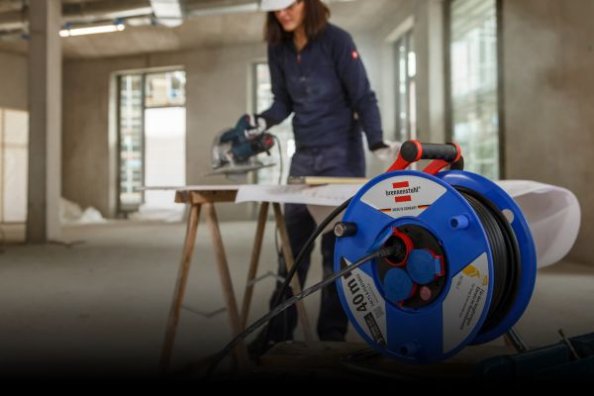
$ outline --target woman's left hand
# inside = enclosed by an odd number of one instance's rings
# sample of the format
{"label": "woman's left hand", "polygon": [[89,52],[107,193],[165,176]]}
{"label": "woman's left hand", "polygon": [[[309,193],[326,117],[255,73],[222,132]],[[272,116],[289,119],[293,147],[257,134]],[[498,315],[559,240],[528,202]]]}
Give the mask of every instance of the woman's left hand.
{"label": "woman's left hand", "polygon": [[381,145],[377,145],[372,151],[372,152],[376,158],[383,162],[394,161],[398,154],[402,142],[394,141],[383,141]]}

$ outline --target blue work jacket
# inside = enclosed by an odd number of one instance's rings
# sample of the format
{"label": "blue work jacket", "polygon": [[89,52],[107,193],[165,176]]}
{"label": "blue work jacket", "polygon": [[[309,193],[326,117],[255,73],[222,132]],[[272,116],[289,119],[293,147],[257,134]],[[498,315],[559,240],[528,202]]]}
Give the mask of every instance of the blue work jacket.
{"label": "blue work jacket", "polygon": [[[260,115],[264,118],[269,126],[279,123],[294,112],[293,125],[297,154],[315,153],[318,158],[314,161],[319,162],[326,157],[350,156],[351,166],[357,167],[356,176],[364,176],[364,157],[362,147],[362,130],[366,134],[368,146],[371,147],[382,142],[382,132],[380,115],[375,94],[371,89],[364,66],[350,34],[329,23],[322,33],[311,41],[298,53],[292,41],[285,41],[277,45],[268,45],[268,57],[274,101],[271,107]],[[309,170],[309,174],[320,174],[329,173]],[[346,173],[337,170],[331,173]],[[352,171],[344,175],[353,175]]]}

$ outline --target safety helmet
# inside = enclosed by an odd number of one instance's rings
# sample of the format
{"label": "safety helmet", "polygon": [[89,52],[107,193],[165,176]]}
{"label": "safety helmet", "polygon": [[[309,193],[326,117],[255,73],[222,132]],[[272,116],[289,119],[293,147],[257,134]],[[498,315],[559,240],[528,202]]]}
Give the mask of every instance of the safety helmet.
{"label": "safety helmet", "polygon": [[286,8],[296,1],[297,0],[261,0],[260,9],[263,11],[278,11]]}

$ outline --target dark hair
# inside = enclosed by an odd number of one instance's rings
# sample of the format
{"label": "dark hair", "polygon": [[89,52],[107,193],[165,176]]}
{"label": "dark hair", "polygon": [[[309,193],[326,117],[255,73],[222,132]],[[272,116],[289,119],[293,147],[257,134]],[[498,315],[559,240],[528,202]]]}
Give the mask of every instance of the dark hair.
{"label": "dark hair", "polygon": [[[330,15],[330,9],[320,0],[296,0],[299,2],[304,2],[305,9],[304,24],[305,31],[308,41],[315,39],[325,28],[328,22]],[[265,26],[264,37],[265,41],[269,44],[274,45],[287,40],[291,40],[293,36],[293,32],[285,32],[275,16],[274,12],[268,12]]]}

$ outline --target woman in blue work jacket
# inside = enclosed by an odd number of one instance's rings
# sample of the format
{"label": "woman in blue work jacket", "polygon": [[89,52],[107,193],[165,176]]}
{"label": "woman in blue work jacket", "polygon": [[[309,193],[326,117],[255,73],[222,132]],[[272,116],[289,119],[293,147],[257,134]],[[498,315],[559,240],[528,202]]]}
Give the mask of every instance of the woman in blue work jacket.
{"label": "woman in blue work jacket", "polygon": [[[383,141],[380,114],[375,94],[371,89],[363,63],[350,34],[328,22],[330,11],[320,0],[262,0],[261,9],[266,12],[265,39],[268,44],[268,58],[274,101],[269,109],[256,116],[257,122],[266,129],[281,122],[294,112],[293,125],[296,151],[291,161],[289,176],[310,176],[365,177],[365,161],[362,131],[366,135],[368,147],[380,157],[393,149]],[[321,307],[316,329],[321,341],[344,341],[348,323],[334,284],[322,290]],[[286,204],[284,213],[292,250],[296,256],[317,225],[304,204]],[[251,354],[262,353],[274,342],[292,339],[297,320],[297,310],[293,307],[271,320],[269,330],[264,329],[250,346]],[[332,273],[335,236],[330,232],[322,236],[322,248],[324,277]],[[303,287],[310,263],[311,249],[298,272],[299,279]],[[281,276],[287,273],[282,260],[278,269]]]}

